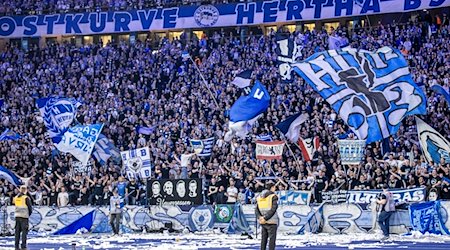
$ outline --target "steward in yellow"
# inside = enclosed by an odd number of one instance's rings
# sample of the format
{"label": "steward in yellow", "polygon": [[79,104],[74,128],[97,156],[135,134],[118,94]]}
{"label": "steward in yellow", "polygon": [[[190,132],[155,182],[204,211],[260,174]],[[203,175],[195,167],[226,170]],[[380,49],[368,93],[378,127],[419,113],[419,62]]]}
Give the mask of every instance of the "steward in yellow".
{"label": "steward in yellow", "polygon": [[269,240],[269,250],[275,250],[275,245],[278,223],[279,219],[277,214],[278,202],[278,196],[274,193],[277,187],[272,183],[268,183],[265,190],[261,193],[260,197],[257,198],[256,215],[260,224],[261,224],[262,229],[261,250],[265,250],[266,249],[268,238]]}
{"label": "steward in yellow", "polygon": [[[15,206],[15,222],[16,220],[15,229],[15,249],[18,250],[20,249],[23,250],[27,249],[27,245],[26,243],[29,225],[29,218],[32,212],[32,208],[31,199],[27,195],[27,187],[24,185],[20,187],[20,192],[15,198],[14,196],[13,202]],[[19,247],[19,243],[21,237],[22,239],[21,249]]]}

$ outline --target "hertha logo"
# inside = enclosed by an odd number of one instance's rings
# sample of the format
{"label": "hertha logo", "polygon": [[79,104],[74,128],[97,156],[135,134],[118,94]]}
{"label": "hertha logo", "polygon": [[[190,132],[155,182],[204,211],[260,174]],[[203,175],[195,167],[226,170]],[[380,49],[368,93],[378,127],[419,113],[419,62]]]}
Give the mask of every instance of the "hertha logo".
{"label": "hertha logo", "polygon": [[210,27],[214,25],[215,25],[218,20],[219,16],[219,12],[217,8],[215,6],[211,5],[203,5],[199,7],[198,7],[194,14],[194,18],[198,26],[205,27]]}

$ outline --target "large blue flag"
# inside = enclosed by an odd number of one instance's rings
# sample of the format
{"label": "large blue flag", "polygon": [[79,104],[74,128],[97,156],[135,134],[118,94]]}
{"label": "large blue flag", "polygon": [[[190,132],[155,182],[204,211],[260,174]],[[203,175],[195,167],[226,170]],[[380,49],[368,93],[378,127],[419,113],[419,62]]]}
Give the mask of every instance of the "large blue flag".
{"label": "large blue flag", "polygon": [[441,204],[440,206],[440,201],[429,201],[431,202],[426,202],[411,204],[409,208],[412,229],[415,231],[419,231],[423,234],[427,232],[434,234],[449,234],[449,230],[446,227],[444,221],[440,212]]}
{"label": "large blue flag", "polygon": [[360,140],[364,140],[368,143],[381,140],[397,132],[403,119],[409,115],[426,113],[426,97],[422,90],[413,81],[406,61],[400,51],[385,47],[373,52],[353,49],[348,47],[338,51],[333,50],[316,53],[301,63],[292,64],[294,71],[304,78],[308,84],[324,98],[340,116]]}
{"label": "large blue flag", "polygon": [[98,138],[97,142],[94,147],[92,154],[97,160],[101,165],[105,165],[107,162],[110,157],[114,163],[119,164],[121,161],[120,151],[117,148],[105,135],[101,134],[100,134]]}
{"label": "large blue flag", "polygon": [[266,111],[269,105],[270,101],[270,96],[266,88],[258,81],[256,81],[252,88],[250,94],[245,96],[241,96],[233,105],[230,110],[230,115],[229,130],[225,136],[225,141],[230,141],[234,135],[244,138],[250,130],[253,125],[261,114]]}
{"label": "large blue flag", "polygon": [[55,97],[47,97],[36,100],[37,105],[42,116],[50,137],[54,143],[59,143],[62,136],[66,131],[72,123],[76,115],[77,108],[82,104],[73,98]]}
{"label": "large blue flag", "polygon": [[431,85],[431,89],[438,94],[439,94],[443,95],[446,100],[449,106],[450,104],[450,95],[447,90],[446,90],[440,85],[436,84],[432,86]]}
{"label": "large blue flag", "polygon": [[84,167],[86,165],[93,150],[99,136],[103,127],[103,124],[94,124],[92,125],[78,125],[68,129],[61,138],[60,142],[55,144],[56,147],[59,151],[69,153],[71,154],[81,162]]}
{"label": "large blue flag", "polygon": [[0,135],[0,141],[13,140],[17,140],[21,138],[20,134],[17,133],[13,131],[8,128]]}
{"label": "large blue flag", "polygon": [[19,186],[23,184],[21,178],[8,169],[2,166],[0,166],[0,178],[3,179],[7,180],[7,181],[16,186]]}
{"label": "large blue flag", "polygon": [[439,163],[443,158],[445,163],[450,163],[450,144],[445,137],[422,120],[416,117],[417,131],[418,131],[419,139],[420,144],[426,160],[429,162]]}

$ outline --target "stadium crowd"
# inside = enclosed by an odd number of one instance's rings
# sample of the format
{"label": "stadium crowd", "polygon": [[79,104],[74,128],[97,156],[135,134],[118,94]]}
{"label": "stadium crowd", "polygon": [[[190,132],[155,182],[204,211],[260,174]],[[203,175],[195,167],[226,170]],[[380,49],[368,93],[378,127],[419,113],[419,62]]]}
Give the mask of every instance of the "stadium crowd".
{"label": "stadium crowd", "polygon": [[13,15],[36,14],[74,13],[83,12],[108,11],[131,10],[151,8],[167,8],[184,5],[217,4],[239,2],[248,2],[250,1],[236,0],[155,0],[48,0],[42,1],[30,0],[8,1],[2,0],[0,3],[0,15]]}
{"label": "stadium crowd", "polygon": [[[0,53],[0,79],[1,97],[5,103],[1,110],[1,131],[8,128],[22,135],[21,140],[0,141],[0,164],[12,170],[21,177],[30,177],[30,190],[35,204],[56,206],[79,205],[106,205],[115,187],[119,187],[126,192],[129,204],[145,204],[145,182],[140,179],[127,179],[121,165],[110,161],[104,167],[95,161],[92,170],[85,174],[74,174],[71,164],[72,155],[57,152],[49,139],[35,102],[37,98],[51,96],[74,97],[83,103],[78,110],[76,120],[82,124],[105,123],[103,132],[120,151],[145,146],[150,147],[154,178],[204,178],[205,182],[205,201],[211,203],[243,202],[250,203],[256,192],[262,191],[265,182],[276,181],[278,190],[315,190],[316,194],[323,190],[346,189],[376,189],[386,183],[392,188],[425,187],[438,193],[441,199],[450,199],[450,184],[441,178],[450,176],[450,165],[443,162],[426,163],[419,147],[414,119],[410,117],[405,119],[397,134],[389,138],[391,152],[382,154],[380,142],[367,145],[366,160],[358,166],[344,166],[340,164],[336,138],[353,137],[343,122],[323,99],[300,77],[294,76],[294,83],[283,83],[280,79],[276,62],[274,31],[267,36],[258,31],[241,38],[237,29],[231,33],[218,32],[188,41],[181,39],[161,39],[155,48],[151,39],[133,44],[101,42],[80,47],[70,44],[49,43],[43,48],[33,47],[24,52],[18,45],[10,44]],[[450,27],[446,15],[430,24],[416,20],[403,24],[379,24],[374,27],[361,27],[351,30],[344,27],[333,30],[332,35],[346,36],[352,47],[369,50],[390,46],[400,49],[409,63],[414,80],[426,90],[428,115],[421,117],[446,137],[450,134],[450,111],[445,100],[431,92],[430,85],[437,83],[449,89],[450,59]],[[260,79],[271,95],[271,103],[267,112],[260,118],[251,135],[244,139],[235,138],[229,143],[223,140],[226,131],[230,107],[241,94],[239,89],[231,83],[236,73],[252,68],[254,79]],[[255,135],[270,135],[274,139],[280,139],[280,134],[275,127],[277,123],[298,112],[307,112],[311,118],[302,125],[301,136],[306,139],[317,135],[320,139],[320,147],[310,162],[305,162],[300,151],[294,144],[290,144],[296,159],[286,149],[282,160],[268,162],[255,159]],[[325,29],[291,33],[297,43],[303,44],[303,58],[328,48],[328,33]],[[193,157],[185,173],[177,160],[181,154],[193,153],[188,140],[212,137],[216,138],[212,158]],[[182,50],[187,50],[203,73],[210,88],[218,102],[218,108],[214,103],[193,64],[181,56]],[[0,196],[13,197],[18,191],[13,185],[0,180]],[[136,133],[138,125],[154,129],[150,135]],[[320,195],[315,196],[315,201],[320,201]],[[268,181],[261,177],[273,177]]]}

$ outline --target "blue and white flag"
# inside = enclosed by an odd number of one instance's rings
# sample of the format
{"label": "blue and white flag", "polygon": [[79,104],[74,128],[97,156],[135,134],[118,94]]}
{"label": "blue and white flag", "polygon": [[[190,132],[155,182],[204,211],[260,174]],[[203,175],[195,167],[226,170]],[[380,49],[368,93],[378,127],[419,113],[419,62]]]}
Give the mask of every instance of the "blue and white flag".
{"label": "blue and white flag", "polygon": [[91,125],[78,125],[68,129],[62,137],[60,142],[54,144],[59,151],[69,153],[71,154],[81,162],[84,167],[86,165],[93,150],[99,136],[103,127],[103,124],[95,124]]}
{"label": "blue and white flag", "polygon": [[270,142],[274,139],[272,139],[272,135],[268,134],[262,134],[258,135],[255,137],[257,141],[261,141]]}
{"label": "blue and white flag", "polygon": [[445,137],[422,120],[416,116],[417,132],[418,130],[419,140],[420,144],[425,157],[428,162],[440,163],[441,159],[444,159],[445,163],[450,163],[450,144]]}
{"label": "blue and white flag", "polygon": [[277,55],[277,62],[281,79],[286,82],[293,82],[292,69],[291,64],[299,61],[302,57],[302,52],[303,46],[296,43],[290,36],[290,34],[277,33],[275,37],[277,45],[275,51]]}
{"label": "blue and white flag", "polygon": [[245,70],[236,75],[235,79],[232,81],[232,85],[233,84],[240,88],[244,88],[250,86],[251,82],[252,71],[250,70]]}
{"label": "blue and white flag", "polygon": [[186,60],[190,58],[190,55],[188,51],[182,51],[181,55],[182,59]]}
{"label": "blue and white flag", "polygon": [[227,228],[227,233],[229,234],[242,233],[246,233],[251,234],[252,232],[248,222],[245,217],[241,207],[240,203],[236,203],[234,207],[234,212],[232,217]]}
{"label": "blue and white flag", "polygon": [[36,102],[42,116],[50,137],[54,143],[59,143],[62,136],[66,131],[72,123],[76,115],[77,109],[81,104],[80,102],[73,98],[53,97],[47,97],[36,100]]}
{"label": "blue and white flag", "polygon": [[289,117],[285,120],[276,125],[276,129],[277,127],[284,135],[287,139],[294,143],[297,143],[299,139],[300,131],[300,127],[309,117],[310,116],[306,113],[300,114],[302,113],[298,113]]}
{"label": "blue and white flag", "polygon": [[151,177],[151,170],[152,166],[150,156],[150,152],[148,147],[141,148],[124,151],[120,153],[122,158],[123,166],[126,171],[129,178],[133,177],[135,179],[138,175],[143,181]]}
{"label": "blue and white flag", "polygon": [[270,96],[265,86],[258,81],[256,81],[249,95],[241,96],[233,105],[230,110],[230,115],[229,130],[225,136],[225,141],[231,141],[234,135],[243,138],[247,135],[256,121],[262,113],[266,111],[269,105],[270,101]]}
{"label": "blue and white flag", "polygon": [[412,229],[414,231],[418,231],[423,234],[427,232],[433,234],[446,235],[450,234],[449,231],[445,225],[444,221],[440,212],[441,206],[440,201],[429,201],[431,202],[416,203],[410,204],[409,211]]}
{"label": "blue and white flag", "polygon": [[0,141],[14,140],[18,140],[21,139],[21,135],[13,131],[8,128],[0,135]]}
{"label": "blue and white flag", "polygon": [[114,163],[119,164],[121,160],[120,151],[115,146],[105,135],[101,134],[100,134],[96,143],[93,150],[92,155],[101,165],[105,165],[107,162],[110,157]]}
{"label": "blue and white flag", "polygon": [[155,126],[153,127],[147,127],[140,126],[136,127],[136,129],[137,133],[146,135],[150,135],[154,132],[155,128]]}
{"label": "blue and white flag", "polygon": [[0,167],[0,179],[4,179],[6,180],[17,187],[18,186],[23,185],[21,178],[5,167],[1,166]]}
{"label": "blue and white flag", "polygon": [[364,51],[351,48],[344,48],[338,51],[333,50],[317,53],[307,59],[303,62],[291,65],[298,74],[305,79],[307,83],[325,99],[357,136],[360,140],[366,140],[367,144],[381,140],[397,132],[403,119],[409,115],[426,114],[426,97],[422,90],[413,81],[409,71],[407,63],[400,51],[384,47],[374,52]]}
{"label": "blue and white flag", "polygon": [[215,139],[214,137],[209,137],[211,138],[203,139],[190,139],[190,143],[194,151],[198,156],[203,157],[208,157],[212,155],[213,147],[214,147]]}
{"label": "blue and white flag", "polygon": [[432,86],[431,85],[431,89],[438,94],[443,95],[446,100],[449,106],[450,104],[450,95],[448,91],[444,89],[441,85],[436,84]]}
{"label": "blue and white flag", "polygon": [[349,45],[347,38],[340,36],[331,36],[331,34],[328,38],[328,44],[329,50],[340,50],[340,49]]}

